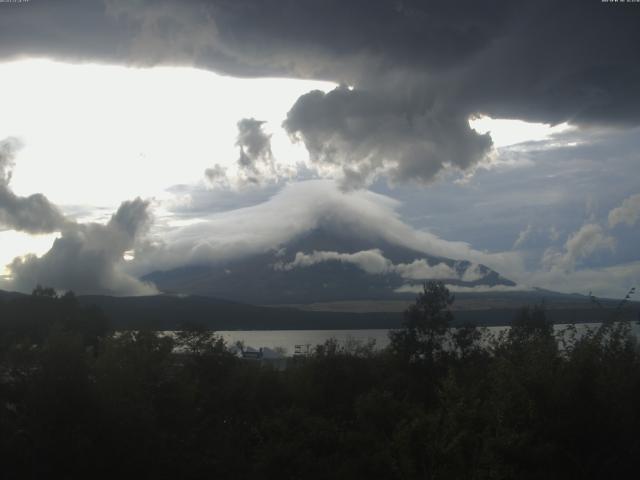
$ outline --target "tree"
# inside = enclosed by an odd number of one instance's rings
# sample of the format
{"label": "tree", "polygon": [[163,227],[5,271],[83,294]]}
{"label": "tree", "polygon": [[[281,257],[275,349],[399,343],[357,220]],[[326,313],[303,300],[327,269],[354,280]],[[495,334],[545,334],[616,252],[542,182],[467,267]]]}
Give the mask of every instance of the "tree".
{"label": "tree", "polygon": [[32,292],[32,296],[35,297],[51,298],[54,299],[58,298],[58,296],[54,288],[48,287],[44,287],[39,284],[38,284],[34,290]]}
{"label": "tree", "polygon": [[221,354],[226,353],[226,346],[223,338],[207,328],[198,324],[190,322],[183,322],[181,330],[175,334],[175,339],[176,345],[182,352],[196,357],[214,354]]}
{"label": "tree", "polygon": [[450,308],[454,301],[454,297],[441,281],[428,281],[423,284],[423,292],[419,293],[414,304],[409,307],[404,313],[403,329],[390,333],[391,348],[394,353],[411,361],[425,360],[429,361],[442,354],[444,350],[448,331],[451,325],[453,318]]}

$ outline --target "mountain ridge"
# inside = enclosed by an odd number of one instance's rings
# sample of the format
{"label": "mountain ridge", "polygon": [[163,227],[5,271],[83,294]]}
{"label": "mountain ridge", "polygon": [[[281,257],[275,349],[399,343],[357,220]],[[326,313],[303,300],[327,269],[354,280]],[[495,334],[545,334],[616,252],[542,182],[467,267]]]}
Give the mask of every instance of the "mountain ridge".
{"label": "mountain ridge", "polygon": [[[409,299],[415,296],[414,292],[400,290],[407,286],[418,286],[432,274],[432,270],[444,271],[449,278],[439,278],[452,285],[470,287],[515,286],[515,283],[482,264],[475,264],[467,260],[457,260],[431,255],[378,238],[364,238],[321,228],[317,228],[282,245],[264,252],[211,265],[192,265],[165,271],[155,271],[141,278],[154,283],[161,292],[205,295],[256,304],[308,303],[322,301],[389,299]],[[421,271],[428,275],[420,279]]]}

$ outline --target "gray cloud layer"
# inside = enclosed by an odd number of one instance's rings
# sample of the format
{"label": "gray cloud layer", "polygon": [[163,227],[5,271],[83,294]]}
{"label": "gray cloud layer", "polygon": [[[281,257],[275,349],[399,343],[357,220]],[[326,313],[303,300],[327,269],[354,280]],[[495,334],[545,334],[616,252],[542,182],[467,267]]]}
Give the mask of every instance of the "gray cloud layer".
{"label": "gray cloud layer", "polygon": [[308,267],[321,263],[334,261],[355,265],[366,273],[374,275],[395,274],[407,280],[418,280],[422,281],[431,279],[448,280],[460,280],[471,282],[480,280],[486,275],[478,264],[472,264],[466,267],[462,273],[458,273],[458,268],[453,268],[444,262],[430,264],[426,259],[417,259],[410,263],[401,263],[395,264],[385,256],[380,249],[372,249],[349,253],[344,253],[333,251],[314,251],[310,253],[297,252],[293,261],[288,263],[280,263],[273,266],[277,270],[290,270]]}
{"label": "gray cloud layer", "polygon": [[596,224],[584,224],[578,231],[571,234],[565,242],[563,252],[559,252],[554,249],[549,249],[544,253],[543,263],[550,269],[559,269],[567,271],[573,271],[580,260],[586,258],[599,251],[604,250],[608,250],[612,251],[615,247],[615,239],[605,233],[601,226]]}
{"label": "gray cloud layer", "polygon": [[293,138],[304,142],[314,162],[337,165],[342,168],[344,176],[343,181],[347,187],[359,187],[364,185],[378,173],[384,171],[392,181],[402,182],[412,180],[420,182],[430,182],[448,163],[464,171],[482,159],[492,145],[489,135],[481,135],[471,129],[465,116],[455,112],[439,111],[438,107],[428,108],[414,104],[408,99],[398,98],[398,92],[381,93],[374,91],[354,90],[344,87],[339,87],[326,94],[320,91],[313,91],[299,98],[288,114],[283,126]]}
{"label": "gray cloud layer", "polygon": [[411,0],[338,0],[316,1],[246,0],[80,1],[30,2],[14,9],[4,5],[0,23],[0,56],[49,55],[72,60],[97,60],[135,64],[190,64],[236,75],[265,76],[280,75],[327,79],[355,86],[353,90],[339,89],[324,96],[315,91],[302,97],[292,109],[285,127],[304,142],[317,162],[339,166],[348,186],[356,186],[380,174],[388,175],[392,181],[429,181],[447,164],[466,171],[482,159],[490,140],[475,133],[465,123],[469,115],[478,114],[556,123],[637,125],[640,120],[640,98],[634,89],[640,82],[638,55],[640,11],[636,5],[579,1],[529,0],[465,1],[452,3]]}
{"label": "gray cloud layer", "polygon": [[16,151],[21,147],[21,143],[16,139],[11,137],[0,141],[0,229],[12,229],[34,234],[41,233],[49,233],[60,230],[67,222],[62,213],[41,194],[34,194],[26,197],[18,196],[11,190],[10,185],[14,160]]}
{"label": "gray cloud layer", "polygon": [[106,225],[94,223],[84,224],[69,224],[63,229],[61,238],[56,239],[51,249],[41,257],[33,255],[16,258],[9,266],[13,289],[29,291],[37,284],[49,286],[59,289],[72,290],[78,293],[95,293],[121,295],[151,294],[157,292],[153,286],[139,281],[125,272],[123,254],[135,247],[136,243],[149,224],[150,216],[148,211],[149,203],[138,198],[132,201],[123,202],[117,211]]}
{"label": "gray cloud layer", "polygon": [[615,208],[609,212],[608,217],[609,226],[613,227],[621,223],[625,223],[629,226],[634,226],[640,218],[640,194],[636,194],[630,196],[623,201],[621,205]]}

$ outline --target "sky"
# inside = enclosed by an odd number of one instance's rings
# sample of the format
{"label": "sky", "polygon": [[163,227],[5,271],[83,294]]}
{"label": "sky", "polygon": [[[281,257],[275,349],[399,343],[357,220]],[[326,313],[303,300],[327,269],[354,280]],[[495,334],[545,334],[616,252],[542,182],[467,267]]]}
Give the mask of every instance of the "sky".
{"label": "sky", "polygon": [[138,279],[151,271],[196,264],[209,264],[274,248],[322,224],[351,229],[358,235],[377,235],[431,255],[483,263],[525,288],[538,287],[570,293],[622,296],[640,281],[640,177],[637,172],[640,161],[640,53],[640,3],[493,1],[480,2],[257,0],[130,1],[110,0],[31,1],[0,4],[0,266],[0,289],[30,291],[37,282],[85,293],[128,295],[156,293],[155,287]]}

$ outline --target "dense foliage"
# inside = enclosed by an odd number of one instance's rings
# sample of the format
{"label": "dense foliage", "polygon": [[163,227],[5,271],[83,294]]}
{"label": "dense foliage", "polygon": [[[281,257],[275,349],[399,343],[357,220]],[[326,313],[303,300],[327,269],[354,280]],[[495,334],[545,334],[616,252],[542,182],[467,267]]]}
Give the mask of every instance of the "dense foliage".
{"label": "dense foliage", "polygon": [[452,297],[440,283],[429,283],[406,314],[404,328],[392,334],[391,347],[379,352],[370,345],[329,341],[309,356],[291,358],[285,369],[235,357],[214,333],[191,326],[173,338],[146,331],[111,332],[99,310],[82,308],[71,293],[60,297],[50,290],[38,288],[31,297],[0,302],[0,462],[3,478],[243,478],[394,479],[625,478],[640,468],[640,354],[628,323],[606,321],[596,330],[578,335],[572,326],[558,336],[546,318],[543,307],[523,308],[508,331],[493,337],[485,330],[468,327],[450,330]]}

